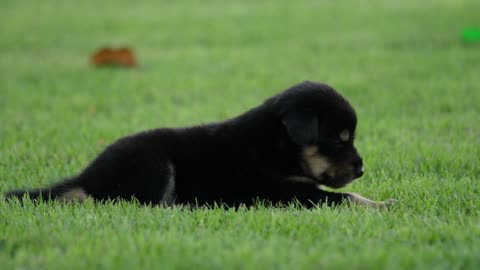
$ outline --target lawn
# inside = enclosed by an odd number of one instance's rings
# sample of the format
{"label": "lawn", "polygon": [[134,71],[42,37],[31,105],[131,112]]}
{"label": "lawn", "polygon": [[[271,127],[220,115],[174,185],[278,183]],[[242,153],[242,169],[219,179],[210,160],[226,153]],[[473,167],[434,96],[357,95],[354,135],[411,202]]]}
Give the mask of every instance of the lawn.
{"label": "lawn", "polygon": [[[339,1],[100,1],[31,1],[1,0],[0,5],[0,192],[19,187],[39,187],[79,171],[111,141],[133,132],[162,126],[179,127],[227,119],[257,105],[269,96],[305,79],[323,81],[337,88],[356,108],[359,119],[356,145],[365,160],[366,175],[342,190],[356,192],[373,199],[397,198],[399,202],[388,211],[343,206],[336,208],[321,207],[314,209],[260,207],[240,210],[143,207],[133,203],[95,205],[91,202],[80,204],[44,203],[37,205],[0,201],[0,268],[5,269],[453,269],[480,269],[480,43],[462,43],[461,30],[470,26],[480,27],[479,1]],[[133,47],[140,61],[139,68],[93,68],[88,61],[90,54],[105,45]]]}

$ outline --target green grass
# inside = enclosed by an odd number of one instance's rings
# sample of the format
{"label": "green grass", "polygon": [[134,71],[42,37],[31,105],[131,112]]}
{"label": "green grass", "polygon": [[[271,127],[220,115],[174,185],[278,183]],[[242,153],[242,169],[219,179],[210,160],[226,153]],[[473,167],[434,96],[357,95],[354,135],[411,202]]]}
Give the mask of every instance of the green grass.
{"label": "green grass", "polygon": [[[64,205],[60,203],[21,206],[0,200],[0,267],[6,269],[479,269],[480,262],[480,44],[462,44],[461,29],[480,25],[479,1],[372,1],[361,3],[354,1],[163,1],[27,1],[1,0],[0,5],[0,193],[15,187],[39,187],[79,171],[110,142],[129,133],[161,126],[179,127],[224,119],[237,115],[283,89],[305,79],[327,82],[343,93],[356,108],[359,118],[357,146],[366,163],[366,176],[342,190],[354,191],[373,199],[398,198],[398,204],[389,211],[345,207],[308,210],[292,207],[231,210],[215,209],[149,208],[130,203],[96,205],[92,203]],[[141,65],[138,69],[96,69],[88,65],[88,55],[103,45],[132,46],[138,54]]]}

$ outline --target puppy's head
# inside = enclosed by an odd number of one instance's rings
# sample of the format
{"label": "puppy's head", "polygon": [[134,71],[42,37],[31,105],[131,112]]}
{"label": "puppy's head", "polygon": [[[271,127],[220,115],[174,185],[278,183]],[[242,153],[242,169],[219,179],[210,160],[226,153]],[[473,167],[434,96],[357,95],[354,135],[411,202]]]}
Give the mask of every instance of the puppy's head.
{"label": "puppy's head", "polygon": [[320,184],[334,188],[340,188],[363,175],[364,170],[362,160],[354,145],[354,137],[357,120],[355,112],[349,103],[338,93],[332,88],[324,84],[309,82],[304,82],[282,92],[276,99],[275,104],[288,138],[297,151],[304,176],[309,178]]}

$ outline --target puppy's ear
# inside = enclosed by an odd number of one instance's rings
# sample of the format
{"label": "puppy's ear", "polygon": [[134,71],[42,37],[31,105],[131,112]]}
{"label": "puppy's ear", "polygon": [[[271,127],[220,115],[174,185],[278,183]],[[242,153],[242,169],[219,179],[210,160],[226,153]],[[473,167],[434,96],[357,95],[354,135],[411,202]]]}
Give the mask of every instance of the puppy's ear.
{"label": "puppy's ear", "polygon": [[298,145],[303,146],[312,145],[317,142],[318,132],[318,121],[317,117],[313,112],[303,111],[292,111],[286,113],[283,117],[282,121],[285,126],[290,137],[293,142]]}

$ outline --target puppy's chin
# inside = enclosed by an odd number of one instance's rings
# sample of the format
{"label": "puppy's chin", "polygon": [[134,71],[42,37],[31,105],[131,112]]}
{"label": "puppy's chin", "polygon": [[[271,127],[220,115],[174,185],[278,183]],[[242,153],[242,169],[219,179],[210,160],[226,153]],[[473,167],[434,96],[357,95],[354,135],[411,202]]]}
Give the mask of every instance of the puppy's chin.
{"label": "puppy's chin", "polygon": [[335,177],[334,177],[326,172],[319,177],[315,179],[320,185],[323,185],[331,188],[338,189],[344,187],[355,180],[356,179],[353,175],[353,173],[339,174],[335,175]]}

